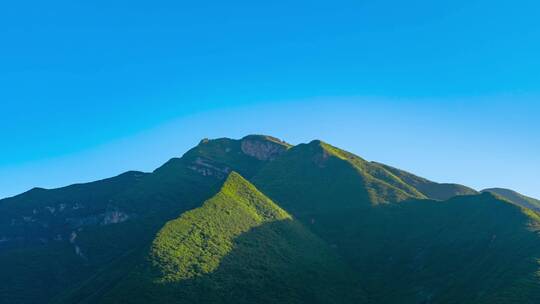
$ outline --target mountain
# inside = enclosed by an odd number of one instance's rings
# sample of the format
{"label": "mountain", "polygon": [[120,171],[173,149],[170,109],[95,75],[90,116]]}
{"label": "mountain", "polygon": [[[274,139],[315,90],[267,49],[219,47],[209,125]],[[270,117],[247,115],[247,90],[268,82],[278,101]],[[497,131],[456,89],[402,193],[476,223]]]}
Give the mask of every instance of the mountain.
{"label": "mountain", "polygon": [[184,211],[195,208],[218,191],[223,181],[233,169],[248,177],[261,166],[287,149],[289,145],[270,137],[262,136],[248,136],[240,141],[230,139],[204,140],[180,158],[173,158],[152,173],[128,172],[117,177],[87,184],[80,184],[52,190],[35,189],[15,197],[0,200],[0,266],[3,270],[0,274],[0,279],[7,283],[0,286],[0,303],[34,303],[38,300],[52,298],[63,293],[65,286],[78,286],[90,277],[99,277],[101,285],[108,285],[125,275],[126,269],[132,266],[130,261],[139,254],[167,221],[175,218]]}
{"label": "mountain", "polygon": [[[295,146],[287,154],[264,167],[252,180],[256,186],[332,246],[357,274],[370,274],[358,278],[372,303],[522,303],[523,298],[540,300],[540,282],[537,277],[540,252],[538,233],[538,214],[531,210],[518,208],[489,194],[478,194],[474,190],[467,196],[458,190],[450,200],[442,201],[425,199],[428,193],[423,186],[430,185],[435,193],[440,185],[420,178],[414,179],[402,171],[376,163],[370,163],[319,141],[308,144]],[[409,190],[402,182],[417,191]],[[412,183],[416,180],[424,183]],[[464,189],[456,185],[455,189]]]}
{"label": "mountain", "polygon": [[274,303],[279,302],[298,303],[354,303],[362,296],[349,279],[347,268],[325,243],[305,228],[237,173],[231,172],[220,191],[200,207],[184,213],[180,217],[165,224],[152,243],[147,257],[128,277],[105,293],[101,298],[94,297],[91,302],[108,303],[169,303],[179,299],[184,303]]}
{"label": "mountain", "polygon": [[460,184],[440,184],[380,163],[369,161],[319,140],[293,146],[271,136],[250,135],[240,139],[205,139],[181,157],[172,159],[151,173],[129,172],[106,180],[51,190],[37,189],[0,201],[0,280],[0,303],[140,303],[165,302],[212,303],[540,303],[539,240],[540,214],[529,205],[513,202],[499,194],[481,193]]}
{"label": "mountain", "polygon": [[485,189],[480,192],[487,192],[492,193],[501,197],[515,204],[520,206],[538,211],[540,211],[540,200],[535,199],[521,194],[512,190],[508,189],[500,188],[488,188],[490,189]]}

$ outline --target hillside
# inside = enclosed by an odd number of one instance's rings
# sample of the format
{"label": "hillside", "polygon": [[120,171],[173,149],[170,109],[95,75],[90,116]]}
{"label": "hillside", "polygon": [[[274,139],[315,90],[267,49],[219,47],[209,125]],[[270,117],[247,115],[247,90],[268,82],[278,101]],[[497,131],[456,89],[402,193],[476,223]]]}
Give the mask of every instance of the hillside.
{"label": "hillside", "polygon": [[469,195],[478,194],[477,190],[459,184],[447,183],[437,183],[415,175],[405,171],[386,165],[374,162],[372,162],[386,169],[406,183],[417,189],[420,192],[428,198],[436,200],[446,200],[459,195]]}
{"label": "hillside", "polygon": [[[63,286],[82,279],[91,274],[95,266],[104,262],[99,256],[95,264],[88,262],[89,247],[83,247],[81,243],[81,234],[86,233],[86,229],[91,226],[105,230],[125,222],[134,215],[130,212],[120,210],[111,205],[109,199],[119,193],[138,184],[147,175],[140,172],[128,172],[116,177],[96,182],[74,185],[62,188],[49,190],[36,188],[17,196],[0,201],[0,279],[3,283],[0,287],[0,303],[32,303],[39,299],[48,299],[61,291]],[[113,256],[117,250],[124,251],[124,249],[114,246],[106,249]],[[100,242],[105,246],[107,239],[100,238]]]}
{"label": "hillside", "polygon": [[481,192],[487,192],[495,194],[515,204],[523,207],[532,209],[540,212],[540,200],[535,199],[521,194],[512,190],[508,189],[500,188],[491,188],[489,189],[485,189]]}
{"label": "hillside", "polygon": [[539,259],[540,255],[539,220],[538,214],[526,209],[519,208],[488,194],[472,196],[459,196],[444,202],[412,200],[398,205],[389,205],[373,209],[364,214],[352,214],[342,218],[346,224],[338,231],[342,234],[335,246],[353,269],[370,275],[362,278],[362,285],[374,303],[538,303],[540,299]]}

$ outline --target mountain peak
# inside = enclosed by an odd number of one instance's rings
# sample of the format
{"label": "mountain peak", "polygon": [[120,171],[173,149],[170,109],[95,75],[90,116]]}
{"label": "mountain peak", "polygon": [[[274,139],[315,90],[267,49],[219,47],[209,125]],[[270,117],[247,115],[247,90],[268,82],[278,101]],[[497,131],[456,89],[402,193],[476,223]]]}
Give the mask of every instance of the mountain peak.
{"label": "mountain peak", "polygon": [[[275,221],[291,220],[291,216],[258,190],[239,174],[233,171],[228,176],[219,192],[199,207],[185,213],[178,218],[166,224],[158,234],[151,250],[151,258],[160,270],[161,275],[159,282],[172,282],[185,280],[213,272],[219,267],[222,259],[233,250],[235,238],[255,227]],[[206,239],[209,239],[216,248],[205,246]],[[204,239],[200,239],[200,235],[205,235]],[[181,252],[184,254],[180,256],[176,252]]]}
{"label": "mountain peak", "polygon": [[244,154],[254,157],[257,159],[265,161],[274,159],[285,152],[285,151],[291,147],[291,145],[285,142],[274,137],[263,135],[249,135],[241,139],[241,149]]}

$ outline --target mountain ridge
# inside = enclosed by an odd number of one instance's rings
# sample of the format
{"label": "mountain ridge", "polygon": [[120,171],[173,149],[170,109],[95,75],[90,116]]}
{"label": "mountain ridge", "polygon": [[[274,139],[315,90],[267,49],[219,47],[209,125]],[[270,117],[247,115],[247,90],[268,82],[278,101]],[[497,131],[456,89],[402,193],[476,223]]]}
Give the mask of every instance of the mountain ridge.
{"label": "mountain ridge", "polygon": [[[254,278],[277,278],[276,270],[292,275],[291,271],[326,272],[341,282],[344,290],[322,279],[315,289],[290,281],[298,290],[283,291],[280,282],[291,278],[265,281],[265,288],[253,281],[234,293],[247,302],[263,299],[256,294],[265,294],[264,301],[270,303],[288,294],[292,302],[303,303],[302,298],[314,300],[318,294],[329,303],[344,294],[355,294],[360,303],[395,303],[401,298],[406,303],[460,301],[468,303],[502,299],[516,302],[518,292],[536,300],[536,279],[529,275],[539,269],[534,262],[540,258],[536,234],[540,214],[524,204],[487,193],[481,194],[470,188],[457,184],[440,184],[390,166],[370,161],[319,140],[293,146],[277,138],[261,135],[249,135],[239,139],[204,139],[180,157],[173,158],[149,174],[131,171],[113,178],[54,189],[35,189],[0,202],[0,265],[4,270],[0,277],[6,283],[0,290],[5,296],[0,303],[32,303],[39,299],[60,303],[92,303],[110,296],[114,289],[117,296],[139,285],[126,279],[148,253],[168,223],[186,222],[185,217],[195,210],[214,215],[208,222],[232,212],[238,220],[248,220],[251,213],[231,211],[229,207],[215,213],[208,213],[210,209],[205,203],[219,195],[228,206],[237,199],[223,194],[227,183],[235,180],[250,187],[243,199],[263,197],[288,215],[289,220],[269,223],[244,233],[232,242],[233,249],[221,258],[229,264],[204,275],[204,283],[192,279],[184,280],[182,290],[168,289],[171,302],[178,296],[220,303],[221,290],[205,295],[200,288],[206,289],[244,269],[239,266],[251,256],[254,249],[246,245],[267,243],[266,250],[286,252],[297,259],[310,256],[321,265],[319,270],[300,262],[298,268],[276,256],[267,256],[273,263],[266,264],[262,261],[250,265],[248,274]],[[455,287],[447,288],[443,279],[450,280],[444,262],[459,270]],[[139,297],[150,302],[160,297],[145,285],[140,288],[150,292]],[[497,290],[483,285],[482,281],[488,281],[509,293],[503,297]],[[468,297],[468,293],[476,290],[497,296]],[[480,274],[503,271],[507,273],[497,278]],[[197,224],[199,231],[206,235],[211,228]],[[265,293],[267,289],[282,290],[279,294]],[[332,267],[339,269],[347,278],[335,274]],[[468,273],[467,268],[458,265],[467,265],[478,272]],[[385,292],[382,286],[391,286],[393,293]],[[238,289],[238,278],[229,282]],[[299,247],[284,246],[297,241]],[[51,257],[60,258],[52,264]],[[481,263],[482,258],[493,262]],[[318,253],[326,252],[323,259]]]}
{"label": "mountain ridge", "polygon": [[510,189],[500,188],[489,188],[480,191],[483,192],[493,193],[517,205],[528,208],[533,209],[540,212],[540,200],[530,197],[526,196],[515,191]]}

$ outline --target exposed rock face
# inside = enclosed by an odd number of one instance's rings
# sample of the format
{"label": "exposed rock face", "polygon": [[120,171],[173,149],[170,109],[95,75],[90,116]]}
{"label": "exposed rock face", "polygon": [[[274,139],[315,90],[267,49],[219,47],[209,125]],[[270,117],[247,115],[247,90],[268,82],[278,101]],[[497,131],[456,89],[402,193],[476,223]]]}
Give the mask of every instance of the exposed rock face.
{"label": "exposed rock face", "polygon": [[220,167],[213,164],[211,160],[207,160],[200,157],[197,157],[193,163],[187,167],[205,176],[214,176],[220,179],[224,179],[230,172],[230,168],[226,167]]}
{"label": "exposed rock face", "polygon": [[[26,214],[10,219],[9,224],[9,229],[2,231],[0,238],[0,247],[4,247],[28,244],[68,241],[73,244],[78,234],[74,231],[78,231],[86,226],[103,226],[117,224],[127,221],[136,216],[136,214],[128,214],[120,210],[116,206],[109,205],[105,208],[86,208],[83,204],[70,202],[64,203],[62,202],[28,210]],[[82,256],[82,252],[79,247],[77,254]]]}
{"label": "exposed rock face", "polygon": [[132,216],[118,210],[109,210],[102,213],[87,216],[79,217],[66,218],[65,222],[72,227],[77,228],[85,226],[102,225],[101,226],[121,223],[129,220]]}
{"label": "exposed rock face", "polygon": [[262,138],[255,136],[249,136],[242,139],[241,144],[241,148],[242,152],[248,155],[264,161],[270,160],[274,159],[283,153],[287,150],[287,146],[276,139],[272,139]]}
{"label": "exposed rock face", "polygon": [[109,211],[104,214],[104,217],[101,223],[101,225],[105,225],[116,224],[121,223],[126,221],[131,217],[126,214],[126,213],[120,211],[114,210],[116,211]]}

